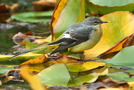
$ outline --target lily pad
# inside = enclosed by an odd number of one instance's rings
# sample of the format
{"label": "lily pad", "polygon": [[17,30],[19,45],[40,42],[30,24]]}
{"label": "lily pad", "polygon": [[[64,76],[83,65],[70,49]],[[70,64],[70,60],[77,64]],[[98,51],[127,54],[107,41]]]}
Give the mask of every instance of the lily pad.
{"label": "lily pad", "polygon": [[[84,3],[85,5],[86,0],[61,0],[55,10],[50,24],[50,28],[52,33],[52,36],[53,40],[58,37],[66,30],[72,25],[76,23],[77,22],[81,21],[85,19],[85,8]],[[73,5],[73,9],[72,7]]]}
{"label": "lily pad", "polygon": [[[118,12],[114,12],[103,16],[100,18],[104,21],[105,21],[109,22],[106,24],[102,24],[103,35],[101,39],[96,46],[95,45],[92,49],[88,50],[85,51],[85,55],[86,59],[90,59],[92,57],[96,57],[100,55],[102,53],[106,51],[112,47],[120,41],[126,37],[130,35],[134,32],[134,17],[133,19],[134,15],[133,14],[127,11],[116,11]],[[120,47],[119,47],[114,51],[112,52],[114,52],[118,51],[122,49],[121,45]]]}
{"label": "lily pad", "polygon": [[134,50],[134,46],[129,46],[131,47],[127,47],[123,49],[116,55],[111,59],[110,59],[105,63],[110,63],[115,65],[118,66],[116,65],[121,66],[134,66],[134,54],[133,56]]}
{"label": "lily pad", "polygon": [[22,55],[19,57],[17,57],[15,58],[10,61],[9,60],[10,58],[14,56],[15,55],[0,55],[0,65],[11,66],[19,65],[20,64],[30,59],[38,58],[39,57],[43,55],[44,54],[35,54],[31,53],[33,54],[29,53],[28,54]]}
{"label": "lily pad", "polygon": [[[47,17],[52,17],[53,11],[48,11],[46,12],[29,12],[17,14],[12,15],[11,17],[12,19],[16,19],[24,22],[33,22],[31,23],[40,22],[48,22],[52,19]],[[46,19],[44,18],[45,19],[40,19],[42,17],[46,17]],[[39,17],[40,17],[40,18],[36,18]]]}
{"label": "lily pad", "polygon": [[67,86],[68,83],[70,78],[69,72],[67,70],[66,66],[63,64],[57,64],[53,65],[50,67],[41,71],[38,75],[42,83],[47,86]]}
{"label": "lily pad", "polygon": [[106,14],[117,11],[128,11],[133,12],[134,10],[134,1],[132,0],[122,0],[124,1],[120,0],[113,0],[109,1],[105,0],[87,0],[89,1],[88,4],[89,10],[93,11],[100,14]]}
{"label": "lily pad", "polygon": [[128,77],[130,76],[126,73],[120,72],[116,72],[118,73],[110,73],[107,75],[113,79],[113,80],[120,81],[133,81],[134,79],[134,77]]}

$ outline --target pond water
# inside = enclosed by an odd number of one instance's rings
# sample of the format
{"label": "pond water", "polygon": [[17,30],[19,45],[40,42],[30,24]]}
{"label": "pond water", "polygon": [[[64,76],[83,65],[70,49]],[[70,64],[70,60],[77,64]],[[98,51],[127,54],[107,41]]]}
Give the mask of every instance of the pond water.
{"label": "pond water", "polygon": [[[12,53],[14,50],[13,46],[17,45],[14,43],[12,37],[13,39],[13,36],[19,32],[26,33],[30,31],[34,32],[35,34],[42,37],[42,38],[46,38],[46,36],[50,35],[49,25],[48,23],[42,24],[36,24],[22,23],[16,24],[17,23],[13,24],[1,24],[0,33],[0,52],[1,54],[5,54]],[[13,27],[9,29],[8,29],[9,27]],[[20,24],[22,25],[19,25]]]}
{"label": "pond water", "polygon": [[[50,35],[49,25],[49,21],[48,23],[29,23],[21,22],[13,20],[12,22],[8,23],[3,23],[3,19],[8,17],[9,19],[13,13],[9,12],[8,11],[8,15],[6,14],[0,14],[0,54],[11,54],[17,49],[12,47],[16,46],[16,45],[13,41],[13,39],[12,39],[14,35],[20,32],[25,33],[29,32],[30,31],[34,33],[36,37],[37,36],[41,36],[42,39],[44,39],[48,36]],[[6,77],[1,74],[0,75],[0,90],[31,90],[31,89],[28,83],[26,82],[13,81],[11,80],[5,83],[2,83],[2,86],[1,83]],[[32,12],[34,11],[31,2],[36,1],[38,0],[0,0],[0,3],[3,3],[11,6],[15,3],[18,3],[20,6],[19,11],[18,9],[17,13],[26,12]],[[0,69],[4,68],[6,66],[0,66]]]}
{"label": "pond water", "polygon": [[[47,23],[45,24],[41,23],[31,24],[19,22],[18,21],[7,23],[3,23],[3,19],[7,18],[7,19],[11,17],[12,14],[13,16],[13,12],[11,11],[4,13],[0,13],[0,54],[4,53],[3,54],[14,52],[12,51],[15,49],[11,48],[16,45],[13,41],[12,38],[13,36],[19,32],[25,33],[31,31],[35,33],[41,34],[38,36],[48,36],[50,33],[49,26],[49,24]],[[18,12],[17,10],[16,13],[29,12],[34,12],[33,6],[32,3],[33,2],[38,0],[0,0],[0,4],[3,4],[11,6],[16,3],[20,5]],[[49,32],[49,33],[46,34],[46,32]]]}

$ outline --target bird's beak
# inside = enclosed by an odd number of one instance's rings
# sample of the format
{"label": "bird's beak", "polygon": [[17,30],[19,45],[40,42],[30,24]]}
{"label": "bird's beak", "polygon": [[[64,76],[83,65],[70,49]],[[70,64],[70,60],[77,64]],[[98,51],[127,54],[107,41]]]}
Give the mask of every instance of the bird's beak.
{"label": "bird's beak", "polygon": [[106,21],[102,21],[102,23],[109,23]]}

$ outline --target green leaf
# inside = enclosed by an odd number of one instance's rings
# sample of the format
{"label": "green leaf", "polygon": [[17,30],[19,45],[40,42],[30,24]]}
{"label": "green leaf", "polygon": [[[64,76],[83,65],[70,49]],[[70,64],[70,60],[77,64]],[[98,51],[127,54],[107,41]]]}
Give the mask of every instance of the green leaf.
{"label": "green leaf", "polygon": [[0,65],[9,66],[13,66],[18,65],[30,59],[38,58],[39,57],[43,55],[44,54],[33,54],[29,53],[29,54],[22,55],[13,59],[10,61],[9,62],[9,58],[13,57],[13,55],[0,55]]}
{"label": "green leaf", "polygon": [[108,76],[117,81],[133,81],[134,79],[134,77],[129,77],[129,75],[125,73],[121,72],[116,72],[118,73],[109,73]]}
{"label": "green leaf", "polygon": [[[24,22],[33,22],[31,23],[38,22],[48,22],[52,19],[47,17],[52,17],[53,11],[47,11],[45,12],[29,12],[17,14],[12,15],[11,17],[12,19],[16,19]],[[40,19],[42,17],[46,17],[47,18]],[[40,18],[36,18],[39,17],[40,17]]]}
{"label": "green leaf", "polygon": [[107,62],[106,60],[106,63],[110,63],[115,65],[124,66],[134,66],[134,54],[133,56],[134,50],[134,46],[129,46],[131,47],[127,47],[123,49],[115,56],[111,59],[110,58]]}
{"label": "green leaf", "polygon": [[63,64],[56,64],[48,68],[41,71],[38,75],[42,83],[47,86],[67,86],[68,83],[70,78],[69,72],[67,70],[66,66]]}
{"label": "green leaf", "polygon": [[90,74],[85,75],[74,79],[70,80],[68,84],[69,88],[71,86],[79,86],[83,84],[84,83],[92,83],[96,81],[97,80],[99,76],[106,75],[108,73],[108,69],[106,68],[103,68],[99,69]]}
{"label": "green leaf", "polygon": [[128,70],[124,70],[124,72],[134,75],[134,69],[130,69]]}
{"label": "green leaf", "polygon": [[134,10],[134,0],[110,0],[112,1],[104,0],[89,0],[89,1],[88,5],[90,10],[96,12],[100,14],[106,14],[117,11],[128,11],[133,12]]}
{"label": "green leaf", "polygon": [[10,70],[14,68],[15,67],[0,67],[0,74],[5,74]]}
{"label": "green leaf", "polygon": [[97,77],[91,74],[88,75],[82,76],[72,80],[70,80],[68,86],[70,87],[74,86],[78,86],[82,85],[82,84],[94,79],[95,78]]}
{"label": "green leaf", "polygon": [[53,15],[52,20],[50,24],[51,29],[53,37],[53,40],[58,37],[71,26],[77,22],[81,21],[85,19],[85,8],[84,3],[85,5],[86,0],[61,0],[55,10]]}
{"label": "green leaf", "polygon": [[[27,49],[31,49],[36,47],[38,47],[38,50],[33,51],[33,53],[47,54],[46,53],[50,53],[52,50],[52,48],[57,46],[46,46],[46,44],[38,45],[28,41],[27,40],[23,40],[22,45],[25,45]],[[39,47],[38,46],[39,46]]]}
{"label": "green leaf", "polygon": [[103,0],[99,1],[101,0],[91,0],[89,1],[95,4],[97,4],[101,6],[110,6],[108,7],[113,6],[121,6],[126,5],[130,3],[134,3],[134,0],[122,0],[124,1],[120,0],[110,0],[112,1]]}

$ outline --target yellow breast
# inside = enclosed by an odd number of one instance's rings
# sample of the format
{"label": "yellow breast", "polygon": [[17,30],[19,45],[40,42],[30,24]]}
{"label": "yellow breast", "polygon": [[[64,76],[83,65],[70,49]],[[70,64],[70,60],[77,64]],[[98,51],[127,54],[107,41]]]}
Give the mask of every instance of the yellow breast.
{"label": "yellow breast", "polygon": [[91,49],[92,48],[98,43],[102,36],[102,31],[100,27],[98,26],[98,27],[96,30],[92,30],[92,32],[90,36],[90,39],[77,45],[70,48],[71,52],[83,52],[85,50]]}

